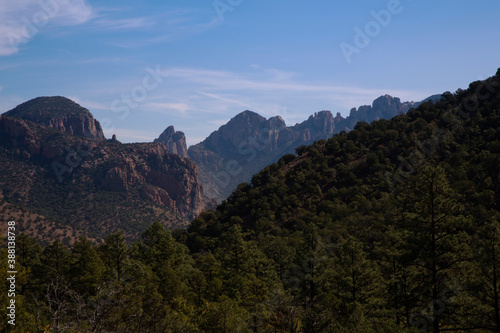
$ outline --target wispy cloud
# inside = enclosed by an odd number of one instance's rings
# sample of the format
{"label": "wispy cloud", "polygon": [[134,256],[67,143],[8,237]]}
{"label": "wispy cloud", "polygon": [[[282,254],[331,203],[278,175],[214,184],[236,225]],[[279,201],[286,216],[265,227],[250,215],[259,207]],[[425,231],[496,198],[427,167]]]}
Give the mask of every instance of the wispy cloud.
{"label": "wispy cloud", "polygon": [[61,3],[55,0],[44,1],[34,0],[17,0],[19,1],[2,2],[0,5],[0,56],[4,56],[14,54],[18,52],[21,45],[26,43],[48,26],[69,26],[82,24],[89,21],[93,15],[93,10],[91,6],[87,4],[85,0],[73,0]]}
{"label": "wispy cloud", "polygon": [[[243,103],[239,101],[242,96],[225,97],[224,93],[230,92],[237,93],[247,92],[263,94],[311,94],[316,97],[320,96],[338,104],[344,104],[353,107],[359,105],[360,101],[370,101],[383,94],[390,94],[404,99],[421,95],[421,92],[385,88],[371,89],[362,87],[332,84],[331,82],[303,82],[296,73],[277,70],[265,70],[258,73],[238,73],[226,71],[186,68],[172,68],[165,71],[171,78],[203,88],[197,93],[229,103],[235,103],[247,107],[251,105],[250,103]],[[359,102],[353,104],[353,100]]]}
{"label": "wispy cloud", "polygon": [[149,25],[148,37],[131,39],[132,38],[109,40],[107,44],[118,47],[128,49],[135,49],[147,46],[171,42],[200,34],[213,28],[220,24],[220,20],[212,19],[206,22],[196,22],[194,18],[188,18],[190,17],[170,19],[168,17],[169,13],[166,17],[153,17],[144,21],[147,22],[156,22]]}
{"label": "wispy cloud", "polygon": [[77,96],[71,95],[66,97],[70,99],[77,103],[83,107],[88,109],[91,111],[95,109],[102,110],[107,110],[110,108],[107,104],[90,100],[86,99],[83,99]]}
{"label": "wispy cloud", "polygon": [[[326,109],[348,115],[351,108],[370,103],[380,95],[389,94],[400,97],[403,101],[428,97],[425,93],[416,91],[381,88],[373,89],[357,86],[337,85],[333,80],[328,82],[304,80],[301,74],[274,69],[264,69],[248,72],[239,72],[179,67],[169,68],[159,64],[159,73],[164,79],[156,89],[149,91],[146,99],[130,110],[132,115],[142,112],[150,113],[149,118],[167,119],[161,116],[168,116],[169,121],[177,121],[181,123],[192,123],[201,126],[211,120],[229,119],[239,112],[248,109],[267,117],[279,115],[283,117],[288,125],[292,125],[305,119],[314,112]],[[93,87],[89,94],[108,95],[118,97],[125,95],[130,95],[133,88],[142,82],[142,75],[103,82]],[[102,106],[102,110],[110,110],[111,100]]]}
{"label": "wispy cloud", "polygon": [[114,64],[112,65],[121,64],[128,64],[132,62],[132,60],[128,58],[124,57],[93,57],[95,58],[90,58],[77,60],[72,62],[72,64],[81,65],[85,65],[104,64]]}
{"label": "wispy cloud", "polygon": [[173,111],[184,113],[189,110],[193,108],[188,105],[189,104],[183,103],[146,103],[143,108],[146,109],[150,111],[162,113],[166,114],[170,114],[172,110]]}
{"label": "wispy cloud", "polygon": [[154,38],[145,41],[149,43],[169,42],[189,37],[195,35],[200,34],[217,26],[221,24],[220,20],[213,18],[212,20],[205,22],[199,23],[189,22],[188,20],[184,21],[175,20],[171,21],[167,20],[164,23],[165,32]]}
{"label": "wispy cloud", "polygon": [[223,97],[223,96],[210,93],[202,92],[198,92],[198,94],[211,98],[230,104],[235,104],[244,107],[250,108],[252,106],[251,105],[235,99],[228,97]]}
{"label": "wispy cloud", "polygon": [[[158,67],[151,65],[152,68],[158,68],[158,75],[164,79],[156,88],[149,91],[144,99],[129,108],[129,113],[126,119],[121,119],[120,114],[113,112],[112,101],[123,96],[132,96],[135,87],[140,86],[146,71],[98,82],[79,92],[78,97],[70,97],[92,111],[96,111],[95,116],[99,119],[109,118],[114,126],[121,128],[120,130],[107,129],[106,137],[117,134],[119,140],[125,142],[150,141],[156,137],[169,125],[175,125],[177,130],[185,131],[189,144],[195,144],[198,138],[205,137],[218,127],[243,110],[252,110],[266,117],[280,115],[289,127],[305,120],[312,113],[326,109],[347,116],[351,108],[366,104],[371,104],[374,99],[385,93],[400,97],[403,101],[428,97],[424,92],[381,88],[371,89],[360,86],[336,84],[335,80],[327,81],[313,81],[304,79],[302,74],[274,69],[260,69],[243,72],[177,67],[168,67],[160,63]],[[123,129],[127,122],[135,124],[129,126],[147,126],[155,133],[133,132]]]}
{"label": "wispy cloud", "polygon": [[127,7],[117,8],[99,8],[100,13],[99,17],[94,20],[91,28],[99,32],[106,31],[113,32],[131,30],[138,32],[142,31],[148,33],[136,38],[116,36],[105,41],[106,44],[122,48],[132,49],[174,41],[199,34],[218,26],[221,22],[199,9],[182,8],[177,6],[162,5],[156,8],[150,8],[148,13],[154,13],[147,16],[137,17],[138,8]]}
{"label": "wispy cloud", "polygon": [[0,3],[0,57],[17,53],[21,45],[25,44],[48,26],[71,26],[89,23],[88,28],[98,32],[125,32],[130,31],[147,33],[147,35],[137,38],[131,38],[121,39],[116,36],[105,43],[124,48],[134,48],[177,40],[202,33],[220,24],[218,19],[202,17],[197,12],[187,9],[158,10],[155,14],[137,17],[131,17],[130,12],[137,11],[137,8],[130,8],[125,6],[121,8],[102,8],[96,9],[92,7],[84,0],[70,0],[66,2],[55,0],[40,1],[36,0],[18,0],[8,4]]}
{"label": "wispy cloud", "polygon": [[104,18],[96,19],[94,23],[94,27],[103,30],[128,30],[132,29],[135,30],[143,28],[148,28],[154,26],[155,24],[151,17],[130,18],[124,19],[112,19],[108,17]]}

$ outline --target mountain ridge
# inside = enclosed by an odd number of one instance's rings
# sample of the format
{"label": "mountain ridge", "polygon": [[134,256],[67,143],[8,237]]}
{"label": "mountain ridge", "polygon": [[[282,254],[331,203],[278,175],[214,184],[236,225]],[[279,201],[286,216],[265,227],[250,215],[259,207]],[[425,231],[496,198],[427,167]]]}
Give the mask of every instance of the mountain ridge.
{"label": "mountain ridge", "polygon": [[104,134],[100,123],[95,119],[88,109],[84,108],[75,102],[65,97],[56,96],[50,97],[38,97],[23,103],[13,109],[2,114],[3,116],[27,120],[78,136],[101,141],[105,140]]}
{"label": "mountain ridge", "polygon": [[[74,127],[58,127],[59,122],[51,122],[50,117],[55,110],[57,119],[70,119],[73,114],[66,118],[61,109],[48,105],[49,115],[43,112],[24,112],[26,104],[0,116],[0,160],[3,166],[0,172],[1,196],[7,203],[22,207],[30,212],[61,225],[86,231],[87,236],[98,240],[103,238],[106,233],[123,229],[128,237],[134,238],[151,222],[160,221],[171,228],[186,226],[188,221],[211,205],[211,201],[205,197],[197,176],[198,169],[192,160],[168,152],[167,148],[159,143],[122,144],[115,140],[102,140],[100,135],[79,136]],[[74,112],[86,119],[92,119],[78,107]],[[25,221],[23,228],[29,230],[30,221]],[[99,123],[95,121],[97,130]]]}
{"label": "mountain ridge", "polygon": [[[500,234],[500,68],[495,77],[471,83],[467,89],[443,94],[441,101],[424,103],[405,114],[371,123],[359,122],[352,131],[340,133],[299,150],[297,156],[288,155],[253,176],[251,183],[239,185],[232,195],[215,209],[203,213],[191,223],[186,238],[183,233],[176,238],[187,245],[195,258],[212,253],[235,275],[227,274],[227,285],[231,285],[233,276],[254,270],[254,276],[266,281],[264,261],[269,258],[278,278],[278,291],[271,294],[291,296],[291,309],[303,309],[297,322],[309,323],[307,332],[427,332],[496,330],[500,329],[498,281]],[[257,247],[262,252],[244,256]]]}
{"label": "mountain ridge", "polygon": [[159,142],[165,145],[167,149],[170,153],[179,155],[183,157],[188,157],[187,150],[186,140],[184,132],[179,131],[175,131],[174,126],[169,126],[158,138],[153,141],[155,142]]}
{"label": "mountain ridge", "polygon": [[[423,102],[402,102],[399,98],[388,95],[383,95],[374,100],[372,105],[364,105],[357,108],[352,108],[349,115],[345,119],[338,111],[334,117],[333,112],[326,110],[316,112],[309,116],[307,120],[288,127],[282,117],[277,116],[267,119],[255,112],[248,110],[239,113],[211,134],[203,141],[188,148],[188,155],[197,165],[200,171],[200,179],[207,195],[219,202],[228,197],[238,184],[250,181],[252,176],[265,166],[274,163],[283,155],[293,153],[296,147],[312,144],[314,141],[326,139],[339,132],[352,130],[359,121],[371,122],[380,119],[387,119],[405,113]],[[441,95],[433,95],[426,100],[437,100]]]}

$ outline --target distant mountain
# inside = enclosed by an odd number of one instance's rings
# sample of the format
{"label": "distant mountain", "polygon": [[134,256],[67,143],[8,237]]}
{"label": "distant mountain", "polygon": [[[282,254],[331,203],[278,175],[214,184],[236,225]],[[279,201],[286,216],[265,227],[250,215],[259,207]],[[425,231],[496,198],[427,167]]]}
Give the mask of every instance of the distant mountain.
{"label": "distant mountain", "polygon": [[73,101],[64,97],[56,96],[54,97],[39,97],[26,102],[3,114],[3,116],[21,119],[30,121],[62,131],[78,136],[90,139],[100,140],[101,141],[105,139],[101,126],[89,111]]}
{"label": "distant mountain", "polygon": [[389,95],[384,95],[374,100],[372,105],[366,105],[351,109],[348,117],[343,120],[341,125],[346,129],[351,129],[355,126],[357,122],[362,121],[369,123],[376,120],[383,119],[389,119],[393,117],[407,112],[409,109],[414,108],[421,104],[421,102],[407,102],[401,103],[400,99],[396,97],[396,98]]}
{"label": "distant mountain", "polygon": [[325,112],[317,114],[304,123],[292,128],[288,128],[281,116],[266,119],[254,112],[247,110],[237,115],[202,142],[189,148],[188,155],[198,166],[200,180],[204,187],[205,193],[210,197],[220,201],[225,198],[241,183],[249,180],[251,176],[286,153],[292,152],[295,147],[306,142],[311,142],[319,136],[328,135],[331,131],[333,125]]}
{"label": "distant mountain", "polygon": [[[10,205],[21,208],[40,220],[54,221],[52,226],[71,227],[76,231],[73,236],[71,232],[67,235],[70,239],[82,229],[88,237],[99,239],[109,232],[123,229],[129,237],[135,237],[146,227],[157,220],[170,227],[181,227],[210,205],[210,200],[205,197],[197,176],[197,167],[191,160],[169,153],[164,145],[158,143],[124,144],[111,140],[105,141],[99,124],[86,109],[63,97],[34,99],[0,116],[0,198]],[[19,227],[29,230],[33,222],[27,218]],[[52,236],[57,235],[54,228]]]}
{"label": "distant mountain", "polygon": [[254,112],[247,110],[237,115],[199,144],[189,147],[188,155],[197,165],[199,169],[199,178],[204,188],[206,195],[219,202],[228,197],[238,184],[245,182],[249,182],[252,176],[264,167],[277,161],[282,156],[293,152],[298,146],[311,144],[315,141],[328,138],[344,130],[348,131],[353,129],[357,122],[361,121],[370,122],[380,119],[389,119],[397,115],[405,113],[410,109],[418,106],[423,102],[401,102],[400,99],[387,95],[377,98],[372,104],[353,108],[347,118],[343,118],[338,112],[335,117],[330,111],[317,112],[302,123],[287,127],[283,119],[279,116],[266,119]]}
{"label": "distant mountain", "polygon": [[[351,131],[339,133],[331,138],[300,149],[298,156],[286,156],[253,176],[251,184],[241,184],[226,201],[213,210],[203,213],[191,223],[184,243],[188,245],[194,258],[204,258],[205,277],[222,266],[219,285],[239,286],[224,290],[234,301],[231,313],[237,313],[237,304],[245,304],[247,313],[256,313],[255,293],[235,293],[245,287],[244,277],[267,292],[272,302],[259,304],[272,313],[260,322],[260,327],[268,327],[289,320],[296,323],[280,331],[311,332],[499,332],[500,205],[500,68],[494,77],[471,83],[468,89],[459,89],[455,94],[447,93],[437,103],[427,103],[389,120],[359,123]],[[249,320],[248,331],[252,331],[254,321]],[[279,304],[274,297],[282,297]]]}
{"label": "distant mountain", "polygon": [[186,140],[184,133],[180,131],[176,132],[173,126],[169,126],[158,138],[153,141],[155,142],[159,142],[165,145],[169,153],[175,154],[179,155],[183,157],[188,157],[187,149]]}

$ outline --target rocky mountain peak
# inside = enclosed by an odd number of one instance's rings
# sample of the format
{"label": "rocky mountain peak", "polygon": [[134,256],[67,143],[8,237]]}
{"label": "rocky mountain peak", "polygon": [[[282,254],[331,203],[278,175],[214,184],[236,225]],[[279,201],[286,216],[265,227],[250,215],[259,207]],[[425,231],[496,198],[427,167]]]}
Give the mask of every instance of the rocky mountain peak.
{"label": "rocky mountain peak", "polygon": [[168,152],[172,154],[176,154],[183,157],[187,157],[187,148],[185,134],[180,131],[175,132],[174,126],[169,126],[159,137],[159,138],[154,140],[154,142],[159,142],[166,146]]}
{"label": "rocky mountain peak", "polygon": [[229,149],[229,147],[238,147],[241,141],[246,139],[250,136],[254,135],[261,129],[265,127],[266,119],[253,111],[246,110],[238,114],[227,123],[214,132],[204,141],[205,145],[215,150],[221,151]]}
{"label": "rocky mountain peak", "polygon": [[344,120],[344,119],[339,111],[338,113],[337,111],[335,118],[334,117],[334,122],[337,123],[343,120]]}
{"label": "rocky mountain peak", "polygon": [[397,106],[401,105],[401,103],[400,98],[394,97],[391,96],[386,94],[386,95],[381,96],[374,100],[372,104],[372,108],[377,109],[392,106]]}
{"label": "rocky mountain peak", "polygon": [[257,113],[252,111],[247,110],[238,114],[229,121],[225,126],[230,129],[234,127],[240,128],[242,124],[243,125],[253,127],[257,127],[259,126],[266,121],[266,119]]}
{"label": "rocky mountain peak", "polygon": [[286,124],[284,120],[281,116],[274,116],[276,117],[272,117],[267,120],[268,126],[271,129],[275,129],[280,130],[286,128]]}
{"label": "rocky mountain peak", "polygon": [[300,129],[308,128],[315,133],[320,133],[324,135],[331,135],[335,128],[335,120],[331,112],[326,110],[322,110],[324,111],[316,112],[312,115],[304,122],[295,126]]}
{"label": "rocky mountain peak", "polygon": [[93,116],[88,109],[84,108],[70,99],[58,95],[53,97],[39,97],[26,102],[19,105],[15,108],[3,114],[5,116],[30,121],[42,125],[54,128],[58,130],[89,139],[101,141],[105,140],[101,125]]}
{"label": "rocky mountain peak", "polygon": [[401,102],[400,98],[390,96],[386,94],[375,99],[372,103],[372,105],[364,105],[357,108],[352,108],[349,117],[345,120],[348,120],[348,124],[346,124],[346,128],[351,128],[351,130],[357,121],[364,121],[369,122],[380,119],[389,119],[397,115],[405,113],[410,109],[418,106],[421,102],[416,103],[414,102]]}
{"label": "rocky mountain peak", "polygon": [[371,122],[378,119],[388,119],[405,112],[421,103],[407,102],[402,103],[400,99],[386,94],[375,99],[371,105],[364,105],[357,108],[352,108],[349,116],[345,118],[338,112],[334,116],[331,111],[325,110],[313,114],[306,121],[287,127],[283,119],[278,116],[267,119],[254,112],[246,110],[233,117],[229,122],[215,131],[204,141],[189,148],[188,155],[197,165],[200,172],[199,177],[206,194],[219,202],[228,197],[238,184],[250,181],[253,175],[264,167],[279,160],[284,154],[293,153],[295,148],[301,145],[307,145],[322,139],[327,139],[336,133],[352,130],[358,121]]}
{"label": "rocky mountain peak", "polygon": [[288,128],[282,117],[277,116],[267,119],[252,111],[244,111],[233,118],[227,123],[214,132],[204,141],[189,148],[188,155],[197,165],[200,171],[199,177],[204,187],[205,194],[212,198],[219,200],[226,198],[239,183],[250,181],[252,175],[265,166],[275,162],[284,154],[293,153],[294,149],[303,144],[309,144],[316,140],[329,137],[335,129],[335,119],[330,111],[317,112],[304,122]]}
{"label": "rocky mountain peak", "polygon": [[175,133],[175,129],[174,126],[171,125],[170,127],[169,125],[163,133],[164,134],[171,136],[172,135]]}
{"label": "rocky mountain peak", "polygon": [[313,113],[315,114],[311,116],[310,115],[309,119],[313,119],[315,123],[324,123],[333,122],[334,120],[334,118],[331,112],[332,111],[324,110],[322,111]]}

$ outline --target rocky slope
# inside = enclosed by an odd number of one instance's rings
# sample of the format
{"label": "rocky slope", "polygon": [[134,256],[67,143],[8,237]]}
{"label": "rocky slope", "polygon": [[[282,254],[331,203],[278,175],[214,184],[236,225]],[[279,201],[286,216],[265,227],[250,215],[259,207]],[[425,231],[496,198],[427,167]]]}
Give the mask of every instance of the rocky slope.
{"label": "rocky slope", "polygon": [[89,111],[73,101],[64,97],[57,96],[53,97],[39,97],[26,102],[3,114],[4,116],[27,120],[43,125],[78,136],[101,141],[105,139],[101,126]]}
{"label": "rocky slope", "polygon": [[179,131],[176,132],[173,126],[169,126],[158,138],[153,141],[162,143],[166,147],[168,152],[170,153],[179,155],[183,157],[188,157],[187,149],[186,140],[184,133]]}
{"label": "rocky slope", "polygon": [[[84,230],[89,237],[99,238],[112,231],[123,229],[129,237],[134,237],[152,222],[158,220],[171,227],[181,227],[211,204],[205,196],[197,176],[197,167],[191,160],[169,153],[164,145],[159,143],[125,144],[100,139],[99,131],[92,137],[77,136],[45,125],[47,116],[44,112],[34,113],[43,125],[29,120],[10,117],[16,112],[10,111],[0,117],[0,185],[3,198],[8,203],[23,207],[56,223]],[[60,114],[60,119],[71,119],[72,115]],[[99,123],[95,121],[95,129],[100,129]],[[54,110],[48,103],[47,108]]]}
{"label": "rocky slope", "polygon": [[228,197],[238,184],[250,181],[251,177],[264,167],[277,161],[283,155],[293,152],[298,146],[311,144],[315,141],[329,138],[334,134],[353,129],[358,121],[369,122],[380,119],[388,119],[406,112],[410,109],[418,106],[421,102],[408,102],[402,103],[400,99],[386,95],[378,98],[371,104],[352,109],[348,118],[343,118],[338,112],[335,117],[330,111],[317,112],[302,123],[287,127],[283,119],[279,116],[267,119],[251,111],[245,111],[237,115],[202,142],[189,148],[188,155],[198,166],[200,173],[200,180],[207,195],[219,202]]}
{"label": "rocky slope", "polygon": [[372,105],[365,105],[358,108],[353,108],[350,110],[350,114],[343,122],[343,126],[352,129],[358,121],[364,121],[369,123],[375,120],[384,119],[389,119],[397,115],[405,113],[410,109],[416,107],[421,104],[417,102],[407,102],[401,103],[400,99],[392,97],[389,95],[384,95],[373,101]]}
{"label": "rocky slope", "polygon": [[292,127],[287,127],[283,119],[279,116],[266,119],[254,112],[248,110],[239,114],[210,135],[206,140],[199,144],[190,147],[187,154],[198,166],[200,170],[200,179],[208,196],[218,201],[227,197],[240,183],[248,181],[251,176],[266,166],[277,161],[283,154],[292,153],[296,147],[305,144],[309,144],[316,140],[327,138],[333,134],[340,119],[339,115],[334,118],[329,110],[316,113],[303,122]]}

